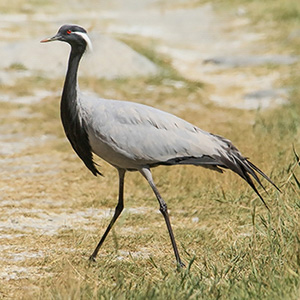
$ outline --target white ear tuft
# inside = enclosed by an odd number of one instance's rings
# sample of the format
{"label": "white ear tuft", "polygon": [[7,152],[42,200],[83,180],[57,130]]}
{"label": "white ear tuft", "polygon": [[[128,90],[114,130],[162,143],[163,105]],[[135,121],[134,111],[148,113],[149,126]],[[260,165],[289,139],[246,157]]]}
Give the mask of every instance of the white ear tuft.
{"label": "white ear tuft", "polygon": [[86,33],[76,31],[72,33],[79,35],[86,41],[87,45],[87,48],[91,53],[93,49],[91,40],[90,39]]}

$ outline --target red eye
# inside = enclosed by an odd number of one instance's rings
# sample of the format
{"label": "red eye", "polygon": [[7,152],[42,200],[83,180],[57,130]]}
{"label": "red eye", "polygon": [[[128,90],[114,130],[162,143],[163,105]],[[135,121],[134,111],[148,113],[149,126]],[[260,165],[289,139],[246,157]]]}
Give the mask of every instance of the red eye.
{"label": "red eye", "polygon": [[67,34],[71,34],[73,32],[71,30],[67,30]]}

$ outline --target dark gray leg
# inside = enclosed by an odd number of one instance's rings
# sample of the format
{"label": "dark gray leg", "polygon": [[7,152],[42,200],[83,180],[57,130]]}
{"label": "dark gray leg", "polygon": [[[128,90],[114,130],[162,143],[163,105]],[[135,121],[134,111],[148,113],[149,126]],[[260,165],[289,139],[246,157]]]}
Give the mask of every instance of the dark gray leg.
{"label": "dark gray leg", "polygon": [[166,203],[165,202],[162,198],[160,194],[153,181],[152,175],[150,170],[146,168],[143,168],[140,172],[146,179],[151,187],[153,191],[155,194],[160,206],[160,211],[162,214],[165,220],[169,234],[173,248],[175,256],[177,262],[180,267],[184,267],[185,266],[183,262],[181,261],[173,232],[169,218],[167,207]]}
{"label": "dark gray leg", "polygon": [[101,239],[98,244],[93,253],[90,257],[89,260],[91,261],[95,261],[95,259],[106,237],[113,226],[115,222],[121,213],[124,207],[124,182],[125,172],[127,172],[123,169],[118,169],[119,175],[119,194],[118,203],[115,209],[115,212],[112,219],[107,228]]}

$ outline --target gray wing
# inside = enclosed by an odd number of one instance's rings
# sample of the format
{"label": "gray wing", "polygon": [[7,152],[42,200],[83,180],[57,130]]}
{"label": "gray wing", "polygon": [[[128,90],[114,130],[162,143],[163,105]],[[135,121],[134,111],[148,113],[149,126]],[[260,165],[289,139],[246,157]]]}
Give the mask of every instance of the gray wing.
{"label": "gray wing", "polygon": [[91,114],[89,123],[96,138],[106,144],[116,154],[124,155],[124,160],[128,159],[144,166],[146,164],[151,165],[174,161],[180,163],[205,164],[205,159],[196,162],[195,158],[217,154],[219,143],[223,144],[223,142],[218,140],[214,135],[208,133],[185,121],[173,115],[148,106],[135,103],[119,101],[107,100],[102,100],[90,104],[89,114]]}

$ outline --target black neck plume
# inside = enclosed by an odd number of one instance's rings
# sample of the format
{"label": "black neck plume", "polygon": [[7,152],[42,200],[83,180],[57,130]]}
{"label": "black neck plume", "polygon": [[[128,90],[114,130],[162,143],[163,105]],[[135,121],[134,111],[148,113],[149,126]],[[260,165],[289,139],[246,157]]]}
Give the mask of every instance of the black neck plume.
{"label": "black neck plume", "polygon": [[89,170],[96,176],[97,174],[102,175],[97,169],[93,161],[93,157],[87,130],[87,126],[81,115],[81,110],[78,97],[77,84],[77,76],[79,63],[86,47],[77,48],[72,47],[69,59],[68,66],[67,74],[65,80],[61,101],[61,118],[62,122],[66,135],[70,142],[74,150],[84,163]]}

